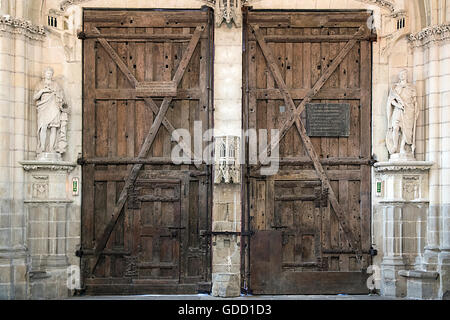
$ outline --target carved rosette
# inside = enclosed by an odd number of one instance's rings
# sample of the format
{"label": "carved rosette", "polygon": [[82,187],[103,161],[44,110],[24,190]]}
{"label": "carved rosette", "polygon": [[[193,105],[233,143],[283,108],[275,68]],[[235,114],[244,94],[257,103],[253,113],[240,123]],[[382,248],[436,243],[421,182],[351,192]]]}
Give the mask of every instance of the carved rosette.
{"label": "carved rosette", "polygon": [[240,151],[240,138],[236,136],[224,136],[220,137],[215,137],[215,173],[214,180],[216,184],[224,183],[229,184],[231,183],[236,184],[240,184],[240,165],[239,161]]}

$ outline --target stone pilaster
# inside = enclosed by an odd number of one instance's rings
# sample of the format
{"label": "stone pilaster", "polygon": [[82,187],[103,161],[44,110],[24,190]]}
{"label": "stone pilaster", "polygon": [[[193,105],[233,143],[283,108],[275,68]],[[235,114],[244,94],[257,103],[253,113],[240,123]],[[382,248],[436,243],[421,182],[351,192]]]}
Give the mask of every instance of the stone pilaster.
{"label": "stone pilaster", "polygon": [[[226,146],[232,147],[224,151],[222,164],[218,159],[221,149],[216,147],[215,172],[216,179],[213,192],[213,211],[212,224],[213,228],[212,249],[212,295],[223,297],[235,297],[240,295],[240,260],[241,252],[240,248],[241,194],[241,182],[239,166],[239,144],[227,143]],[[234,24],[222,23],[220,27],[215,27],[215,50],[214,103],[215,107],[214,122],[214,134],[217,139],[221,138],[225,141],[234,141],[238,142],[241,134],[242,96],[242,31],[241,27],[242,21],[233,20]]]}
{"label": "stone pilaster", "polygon": [[32,72],[33,63],[30,59],[30,53],[40,47],[45,35],[44,29],[39,26],[35,26],[23,19],[23,11],[19,6],[16,10],[17,18],[6,15],[0,16],[0,299],[25,299],[29,297],[28,274],[29,263],[26,239],[26,216],[24,211],[23,194],[24,173],[18,162],[24,158],[27,151],[27,127],[29,99],[29,77]]}

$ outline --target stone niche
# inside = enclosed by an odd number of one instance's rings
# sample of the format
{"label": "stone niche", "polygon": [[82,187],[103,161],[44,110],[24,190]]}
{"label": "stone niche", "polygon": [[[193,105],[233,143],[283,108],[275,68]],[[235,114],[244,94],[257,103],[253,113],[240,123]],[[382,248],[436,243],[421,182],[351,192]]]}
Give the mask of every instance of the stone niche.
{"label": "stone niche", "polygon": [[378,240],[383,252],[381,267],[381,294],[385,296],[404,297],[408,296],[407,281],[402,275],[405,271],[419,269],[421,265],[424,248],[426,244],[427,220],[429,208],[428,181],[429,171],[433,163],[421,161],[391,161],[376,163],[375,168],[375,177],[376,189],[375,210],[379,217],[382,236]]}
{"label": "stone niche", "polygon": [[70,189],[69,174],[75,168],[77,164],[61,161],[23,161],[21,164],[26,173],[25,178],[26,191],[25,208],[28,223],[27,242],[31,263],[31,268],[29,273],[30,289],[31,298],[48,299],[66,298],[69,294],[67,283],[67,272],[69,265],[67,248],[68,248],[68,220],[69,211],[72,201],[69,196]]}

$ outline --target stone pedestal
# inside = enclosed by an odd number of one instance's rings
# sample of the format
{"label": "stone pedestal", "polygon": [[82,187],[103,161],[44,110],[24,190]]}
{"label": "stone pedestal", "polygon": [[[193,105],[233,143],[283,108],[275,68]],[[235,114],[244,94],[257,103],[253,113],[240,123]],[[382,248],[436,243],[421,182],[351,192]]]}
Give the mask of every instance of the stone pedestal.
{"label": "stone pedestal", "polygon": [[68,263],[67,249],[68,225],[68,211],[72,201],[70,197],[71,189],[69,178],[69,173],[75,168],[76,164],[60,161],[43,161],[25,161],[21,162],[26,174],[25,180],[26,190],[25,210],[28,218],[28,226],[27,243],[31,260],[30,285],[31,298],[39,297],[41,299],[54,299],[67,297],[69,292],[66,284]]}
{"label": "stone pedestal", "polygon": [[426,243],[426,224],[429,210],[428,179],[429,170],[433,164],[429,162],[415,161],[393,161],[375,164],[375,171],[377,195],[375,209],[381,216],[382,236],[381,289],[381,294],[385,296],[404,297],[408,296],[408,286],[407,279],[401,276],[401,271],[418,269],[421,265]]}

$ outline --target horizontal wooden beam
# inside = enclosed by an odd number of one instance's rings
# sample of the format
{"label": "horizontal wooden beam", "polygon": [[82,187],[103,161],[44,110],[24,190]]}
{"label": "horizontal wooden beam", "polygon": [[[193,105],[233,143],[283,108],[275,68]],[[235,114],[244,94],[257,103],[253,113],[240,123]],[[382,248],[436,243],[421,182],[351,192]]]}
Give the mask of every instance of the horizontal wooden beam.
{"label": "horizontal wooden beam", "polygon": [[313,195],[302,195],[304,196],[298,195],[283,195],[281,196],[277,196],[275,197],[275,201],[315,201],[319,198],[317,196]]}
{"label": "horizontal wooden beam", "polygon": [[[311,181],[316,180],[320,180],[315,170],[301,170],[297,171],[291,170],[285,171],[280,169],[278,173],[272,178],[276,181],[293,181],[300,180],[298,181],[306,180]],[[333,180],[337,181],[340,180],[357,181],[361,180],[361,170],[325,170],[329,180]],[[259,175],[259,170],[256,172],[252,172],[250,177],[262,179],[266,177]]]}
{"label": "horizontal wooden beam", "polygon": [[147,195],[142,195],[144,196],[139,196],[136,198],[140,201],[147,202],[177,202],[181,199],[180,198],[176,196],[174,197],[163,196]]}
{"label": "horizontal wooden beam", "polygon": [[[362,97],[360,89],[321,89],[313,99],[322,100],[358,100]],[[283,96],[279,89],[250,89],[250,94],[255,94],[257,100],[283,100]],[[302,100],[306,96],[310,89],[288,89],[289,92],[293,100]]]}
{"label": "horizontal wooden beam", "polygon": [[[320,159],[320,163],[327,166],[340,165],[372,165],[374,160],[370,159],[348,158],[328,158],[326,159]],[[313,165],[312,160],[307,157],[300,158],[286,158],[280,159],[280,165]]]}
{"label": "horizontal wooden beam", "polygon": [[[362,35],[355,38],[351,33],[347,35],[269,35],[264,37],[265,42],[286,43],[311,43],[334,42],[346,42],[352,39],[360,40],[362,41],[367,40],[371,41],[376,39],[376,35]],[[252,41],[257,40],[253,35],[249,36],[249,40]]]}
{"label": "horizontal wooden beam", "polygon": [[[196,170],[188,170],[184,171],[180,170],[151,170],[141,169],[140,177],[138,177],[138,182],[141,178],[144,179],[182,179],[188,177],[198,176],[202,176],[206,173],[204,171]],[[94,181],[123,181],[127,178],[129,174],[129,170],[118,169],[113,170],[96,170],[94,174]]]}
{"label": "horizontal wooden beam", "polygon": [[162,165],[173,164],[172,158],[167,157],[154,157],[145,159],[139,158],[101,158],[82,159],[78,162],[84,164],[109,165],[120,165],[139,164],[158,165]]}
{"label": "horizontal wooden beam", "polygon": [[94,32],[86,32],[83,36],[87,39],[92,39],[103,38],[109,41],[115,40],[117,41],[124,40],[122,41],[137,40],[147,41],[150,40],[189,40],[192,38],[192,34],[161,34],[139,33],[132,34],[118,33],[103,33],[99,34]]}
{"label": "horizontal wooden beam", "polygon": [[[94,95],[95,99],[100,100],[139,100],[143,99],[141,95],[143,94],[138,92],[134,89],[96,89]],[[177,100],[199,100],[201,96],[200,89],[196,88],[192,89],[177,89],[177,95],[172,99]]]}

